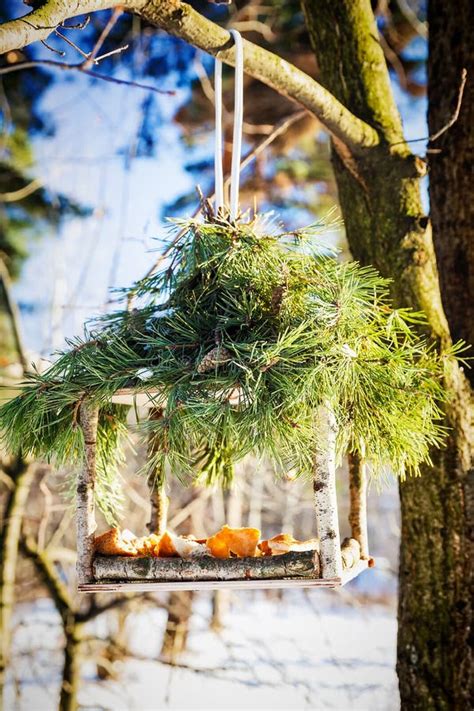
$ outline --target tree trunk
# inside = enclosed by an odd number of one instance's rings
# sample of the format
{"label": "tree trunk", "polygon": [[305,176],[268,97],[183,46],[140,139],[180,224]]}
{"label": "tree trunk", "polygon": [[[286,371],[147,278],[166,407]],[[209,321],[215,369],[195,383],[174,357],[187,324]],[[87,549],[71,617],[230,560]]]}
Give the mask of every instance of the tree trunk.
{"label": "tree trunk", "polygon": [[71,612],[68,619],[64,620],[64,629],[66,638],[66,642],[64,650],[64,660],[63,673],[59,704],[59,711],[76,711],[78,707],[78,693],[80,688],[81,670],[81,662],[82,624],[76,621],[74,613]]}
{"label": "tree trunk", "polygon": [[[472,42],[472,29],[474,25],[474,5],[471,0],[459,0],[454,6],[441,0],[431,0],[428,4],[430,33],[428,70],[429,122],[429,133],[433,135],[446,125],[455,112],[460,90],[463,68],[468,72],[459,115],[454,125],[429,146],[437,152],[430,154],[430,195],[433,236],[440,273],[440,282],[443,301],[454,342],[461,339],[474,345],[474,210],[472,170],[474,159],[474,49]],[[474,368],[465,373],[474,385]]]}
{"label": "tree trunk", "polygon": [[4,519],[0,535],[0,674],[0,708],[2,704],[4,683],[4,677],[9,658],[11,639],[11,620],[15,597],[15,582],[19,542],[24,512],[34,473],[34,467],[30,464],[26,464],[23,460],[19,460],[8,469],[14,485],[13,491],[9,495],[4,515]]}
{"label": "tree trunk", "polygon": [[186,648],[189,629],[189,625],[192,614],[193,593],[188,591],[176,592],[171,593],[168,604],[168,617],[161,649],[161,658],[169,663],[174,664],[179,656],[184,652]]}
{"label": "tree trunk", "polygon": [[[393,278],[392,295],[397,305],[424,310],[428,320],[427,333],[441,349],[451,344],[450,333],[441,302],[438,277],[429,221],[422,209],[419,180],[423,172],[421,161],[413,157],[404,143],[401,122],[396,108],[382,51],[376,39],[377,31],[369,0],[320,0],[302,0],[324,85],[361,118],[378,129],[382,140],[380,146],[366,150],[363,156],[353,156],[334,142],[333,162],[349,244],[354,257],[364,264],[374,264],[384,276]],[[468,602],[468,510],[472,497],[472,433],[470,420],[470,394],[462,370],[452,362],[447,367],[446,381],[454,395],[446,407],[446,423],[451,429],[446,449],[432,452],[433,467],[425,466],[423,478],[409,480],[401,485],[402,536],[401,540],[398,667],[402,708],[418,709],[445,708],[455,709],[468,708],[467,697],[471,679],[467,635],[471,622],[470,606]],[[457,189],[443,183],[442,191],[448,218],[451,212],[446,190]]]}

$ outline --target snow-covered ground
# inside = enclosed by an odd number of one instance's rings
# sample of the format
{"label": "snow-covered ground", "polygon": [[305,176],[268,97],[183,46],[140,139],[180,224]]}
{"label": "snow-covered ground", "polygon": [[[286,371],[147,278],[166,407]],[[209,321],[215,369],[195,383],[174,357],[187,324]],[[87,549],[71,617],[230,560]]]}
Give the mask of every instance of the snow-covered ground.
{"label": "snow-covered ground", "polygon": [[[272,599],[255,592],[234,594],[224,630],[217,634],[209,629],[210,597],[200,596],[196,601],[187,651],[174,667],[157,661],[165,623],[165,611],[155,608],[129,615],[127,619],[130,659],[119,663],[117,680],[99,681],[95,662],[89,656],[83,666],[84,677],[79,699],[82,710],[153,711],[160,709],[240,710],[267,709],[319,709],[395,711],[399,708],[397,681],[395,672],[396,620],[394,604],[378,605],[353,595],[349,586],[341,592],[315,590],[286,593],[282,599]],[[19,608],[14,657],[7,693],[7,711],[55,711],[62,659],[60,651],[61,633],[55,612],[47,600]],[[91,633],[107,637],[108,621],[102,618]]]}

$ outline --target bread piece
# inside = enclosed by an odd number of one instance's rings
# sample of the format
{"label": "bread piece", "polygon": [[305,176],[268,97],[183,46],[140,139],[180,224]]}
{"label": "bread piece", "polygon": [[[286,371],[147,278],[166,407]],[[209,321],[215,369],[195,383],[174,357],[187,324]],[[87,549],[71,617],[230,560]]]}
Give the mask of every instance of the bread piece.
{"label": "bread piece", "polygon": [[135,544],[137,551],[138,555],[155,557],[159,557],[160,553],[160,548],[161,536],[155,534],[151,534],[147,536],[137,539]]}
{"label": "bread piece", "polygon": [[255,557],[260,533],[259,529],[251,528],[234,528],[224,525],[219,532],[207,539],[207,546],[213,556],[219,558],[228,558],[233,556],[242,557]]}
{"label": "bread piece", "polygon": [[265,556],[274,555],[281,555],[293,551],[298,551],[319,550],[319,538],[308,539],[307,541],[300,541],[296,539],[290,534],[282,534],[277,535],[272,538],[260,542],[258,547]]}
{"label": "bread piece", "polygon": [[98,536],[94,540],[94,547],[96,553],[104,555],[112,555],[133,556],[137,555],[137,550],[136,543],[138,539],[132,532],[126,529],[123,531],[117,528],[113,528]]}
{"label": "bread piece", "polygon": [[209,551],[207,547],[204,543],[199,542],[191,537],[178,536],[170,532],[166,531],[161,538],[160,545],[160,557],[176,557],[187,558],[202,555],[209,555]]}

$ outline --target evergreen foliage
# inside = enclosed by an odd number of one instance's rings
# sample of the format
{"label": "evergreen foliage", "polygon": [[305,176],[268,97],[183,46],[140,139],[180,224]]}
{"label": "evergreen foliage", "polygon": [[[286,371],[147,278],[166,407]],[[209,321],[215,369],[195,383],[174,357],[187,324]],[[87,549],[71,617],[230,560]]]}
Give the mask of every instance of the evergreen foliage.
{"label": "evergreen foliage", "polygon": [[406,472],[417,473],[420,463],[429,459],[429,447],[441,444],[444,435],[438,404],[444,395],[442,385],[443,360],[413,329],[424,317],[406,310],[393,310],[389,304],[387,282],[374,270],[353,262],[341,263],[318,248],[317,237],[321,225],[290,233],[277,231],[261,218],[235,224],[209,215],[205,223],[174,221],[173,230],[178,230],[166,269],[137,283],[131,291],[143,303],[138,309],[113,313],[90,327],[84,339],[74,340],[47,371],[24,384],[20,395],[0,407],[0,424],[6,446],[25,455],[79,462],[84,447],[77,423],[78,406],[85,396],[100,406],[99,457],[100,469],[99,504],[110,514],[115,502],[115,473],[126,408],[111,403],[112,394],[123,387],[159,392],[155,407],[163,409],[163,415],[138,424],[140,431],[155,438],[153,461],[149,462],[150,470],[163,470],[166,461],[175,476],[202,477],[209,483],[230,481],[233,464],[251,451],[270,456],[279,472],[311,473],[315,446],[314,417],[321,404],[330,404],[339,425],[339,451],[364,451],[376,474],[389,465],[403,477]]}

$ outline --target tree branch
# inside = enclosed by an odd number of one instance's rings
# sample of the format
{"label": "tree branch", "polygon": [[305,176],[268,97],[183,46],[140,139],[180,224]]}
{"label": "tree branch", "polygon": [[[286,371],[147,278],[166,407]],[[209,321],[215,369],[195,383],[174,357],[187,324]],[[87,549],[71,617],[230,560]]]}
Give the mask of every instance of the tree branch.
{"label": "tree branch", "polygon": [[[61,61],[46,59],[39,59],[30,61],[20,62],[4,67],[0,67],[0,76],[27,69],[34,68],[38,66],[45,66],[64,71],[77,71],[93,78],[120,85],[124,85],[164,95],[174,95],[176,91],[170,90],[162,90],[148,84],[143,84],[130,80],[120,79],[114,76],[105,75],[85,68],[85,62],[70,64]],[[7,198],[10,196],[10,200],[15,199],[17,200],[28,196],[27,195],[15,196],[15,194],[5,193],[0,196],[0,200],[9,201]],[[103,59],[107,55],[103,55],[98,59]],[[14,195],[13,199],[10,195]]]}
{"label": "tree branch", "polygon": [[20,315],[19,310],[15,301],[12,297],[10,275],[2,259],[0,257],[0,290],[3,289],[4,299],[4,305],[10,320],[10,325],[15,343],[18,359],[25,373],[31,369],[26,355],[26,350],[24,346],[20,323]]}
{"label": "tree branch", "polygon": [[[0,27],[0,53],[19,49],[37,40],[44,40],[61,23],[70,17],[118,6],[141,17],[156,26],[229,64],[234,66],[235,52],[229,32],[202,16],[189,5],[177,0],[76,0],[73,10],[70,3],[65,0],[50,0],[44,5],[23,18],[8,22]],[[315,115],[331,134],[343,142],[355,153],[379,144],[379,136],[375,129],[354,115],[319,83],[293,65],[274,54],[244,39],[244,67],[247,74],[271,87],[281,94],[299,103]]]}
{"label": "tree branch", "polygon": [[75,613],[75,607],[66,585],[60,578],[54,566],[54,564],[46,552],[40,550],[32,539],[27,538],[21,541],[20,545],[23,552],[33,563],[36,569],[38,574],[47,588],[62,618],[66,619],[68,615]]}

